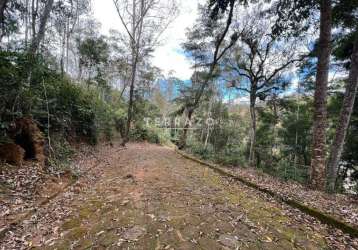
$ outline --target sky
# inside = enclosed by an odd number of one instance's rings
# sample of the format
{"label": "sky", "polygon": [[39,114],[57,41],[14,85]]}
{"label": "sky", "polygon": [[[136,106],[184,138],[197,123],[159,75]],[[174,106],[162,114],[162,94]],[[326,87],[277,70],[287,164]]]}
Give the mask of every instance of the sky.
{"label": "sky", "polygon": [[[198,4],[206,1],[204,0],[178,0],[179,4],[179,14],[178,16],[165,32],[162,37],[163,41],[162,45],[153,53],[154,57],[152,61],[153,65],[158,67],[162,70],[164,74],[168,74],[171,70],[175,70],[173,75],[183,80],[189,80],[193,72],[190,61],[185,56],[181,48],[181,45],[185,40],[186,29],[191,27],[194,23],[198,13],[197,8]],[[95,18],[102,24],[102,33],[107,34],[110,29],[122,30],[121,24],[112,0],[93,0],[93,10]]]}

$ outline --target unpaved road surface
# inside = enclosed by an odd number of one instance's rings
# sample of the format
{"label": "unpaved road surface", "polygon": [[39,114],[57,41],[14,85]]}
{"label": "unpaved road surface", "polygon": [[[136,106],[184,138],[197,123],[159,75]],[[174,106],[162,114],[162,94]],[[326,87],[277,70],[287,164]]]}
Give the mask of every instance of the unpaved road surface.
{"label": "unpaved road surface", "polygon": [[328,249],[327,240],[330,236],[327,230],[314,220],[250,188],[222,177],[210,169],[179,156],[172,149],[149,144],[129,144],[126,150],[122,150],[117,146],[111,148],[97,157],[91,175],[96,176],[92,181],[84,182],[61,195],[52,202],[39,210],[36,214],[17,229],[9,233],[2,244],[2,249],[34,248],[39,249]]}

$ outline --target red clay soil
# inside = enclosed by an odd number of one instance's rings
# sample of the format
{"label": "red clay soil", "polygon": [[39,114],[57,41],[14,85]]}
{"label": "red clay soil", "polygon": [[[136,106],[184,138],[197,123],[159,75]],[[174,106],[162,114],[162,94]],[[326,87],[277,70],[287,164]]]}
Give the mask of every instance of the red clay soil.
{"label": "red clay soil", "polygon": [[5,144],[0,145],[0,161],[5,161],[5,162],[19,166],[21,166],[24,160],[35,160],[41,165],[39,166],[44,166],[46,157],[45,154],[45,148],[44,150],[45,140],[43,134],[39,128],[35,120],[30,117],[24,117],[16,120],[9,130],[9,136],[13,142]]}
{"label": "red clay soil", "polygon": [[112,146],[102,146],[95,152],[87,157],[81,157],[75,164],[86,170],[77,184],[46,205],[39,208],[33,216],[19,225],[2,240],[0,249],[175,249],[358,249],[358,242],[326,227],[315,220],[257,191],[219,175],[210,169],[179,156],[170,148],[148,144],[129,144],[125,150],[118,145]]}
{"label": "red clay soil", "polygon": [[8,143],[0,145],[0,160],[4,161],[6,163],[12,164],[16,166],[22,166],[22,165],[24,161],[25,154],[25,150],[20,146],[16,144],[12,143]]}

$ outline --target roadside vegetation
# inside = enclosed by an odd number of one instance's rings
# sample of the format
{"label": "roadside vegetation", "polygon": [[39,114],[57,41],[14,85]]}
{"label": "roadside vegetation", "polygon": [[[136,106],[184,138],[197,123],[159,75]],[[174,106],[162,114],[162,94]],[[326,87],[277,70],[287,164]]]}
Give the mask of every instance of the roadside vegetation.
{"label": "roadside vegetation", "polygon": [[124,148],[129,141],[139,141],[173,146],[228,167],[240,169],[248,168],[271,175],[285,181],[292,180],[317,191],[358,195],[358,105],[355,101],[358,83],[358,71],[357,2],[348,0],[296,1],[277,0],[271,1],[211,0],[199,6],[197,20],[187,31],[187,39],[180,45],[183,53],[191,61],[193,73],[191,79],[179,79],[175,74],[175,61],[172,72],[163,72],[151,63],[157,48],[163,45],[162,36],[180,12],[179,1],[134,0],[130,1],[113,0],[113,8],[118,16],[118,30],[112,30],[103,36],[99,21],[94,18],[90,0],[11,1],[0,0],[0,156],[2,162],[17,165],[38,163],[49,173],[65,174],[73,157],[82,145],[110,144],[119,141]]}
{"label": "roadside vegetation", "polygon": [[[357,247],[358,201],[358,45],[358,0],[216,0],[198,1],[196,19],[186,29],[186,37],[175,46],[166,40],[172,23],[186,11],[187,0],[111,0],[118,28],[106,31],[94,16],[95,0],[0,0],[0,218],[0,240],[5,239],[5,249],[23,249],[54,244],[72,249],[79,241],[85,248],[97,245],[96,239],[103,237],[107,247],[134,246],[140,237],[147,239],[153,249],[169,249],[184,242],[192,248],[223,245],[233,249],[243,246],[258,248],[265,244],[272,249],[289,244],[294,248],[324,248],[327,244],[333,248]],[[188,80],[178,77],[182,64],[174,58],[166,62],[163,70],[156,60],[169,44],[170,52],[190,62]],[[181,224],[167,225],[160,214],[142,212],[149,208],[176,214]],[[173,152],[174,147],[181,154],[204,165],[203,160],[220,164],[215,172],[183,159]],[[65,222],[82,205],[86,216]],[[162,230],[169,230],[170,244],[159,242]],[[204,212],[199,217],[193,216],[193,225],[182,219],[188,214]],[[89,224],[101,217],[105,220],[84,229],[84,224]],[[210,227],[197,232],[206,218]],[[192,235],[180,235],[192,225]],[[132,225],[138,214],[145,216]],[[157,201],[158,197],[167,196],[171,199]],[[225,228],[220,228],[221,219],[225,220]],[[270,203],[273,208],[260,211]],[[114,223],[115,227],[108,229],[108,223]],[[86,207],[89,199],[93,206]],[[117,222],[114,215],[123,220]],[[145,246],[145,241],[136,246]]]}

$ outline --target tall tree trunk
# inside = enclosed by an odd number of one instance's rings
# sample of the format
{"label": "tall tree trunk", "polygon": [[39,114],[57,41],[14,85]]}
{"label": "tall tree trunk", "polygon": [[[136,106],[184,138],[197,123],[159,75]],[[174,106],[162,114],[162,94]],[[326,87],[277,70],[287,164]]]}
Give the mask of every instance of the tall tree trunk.
{"label": "tall tree trunk", "polygon": [[5,34],[4,35],[5,31],[5,12],[6,6],[8,2],[8,0],[0,0],[0,43],[2,39]]}
{"label": "tall tree trunk", "polygon": [[132,68],[131,77],[131,81],[129,95],[129,99],[127,115],[127,120],[125,137],[123,139],[122,145],[124,146],[129,140],[129,134],[132,120],[133,108],[134,96],[134,92],[136,76],[137,64],[137,60],[135,55],[134,53],[136,52],[132,52],[133,54]]}
{"label": "tall tree trunk", "polygon": [[273,106],[274,116],[273,133],[273,137],[271,147],[271,164],[273,163],[275,151],[274,153],[274,149],[275,150],[277,145],[277,141],[276,138],[278,138],[278,132],[277,125],[279,122],[279,117],[277,103],[277,97],[276,94],[273,98]]}
{"label": "tall tree trunk", "polygon": [[36,35],[36,22],[38,11],[38,0],[32,0],[31,7],[31,26],[32,40],[34,40]]}
{"label": "tall tree trunk", "polygon": [[256,136],[256,118],[255,107],[254,105],[250,105],[251,126],[250,139],[250,146],[249,163],[251,167],[254,167],[255,165],[255,154]]}
{"label": "tall tree trunk", "polygon": [[4,28],[5,23],[4,25],[5,17],[5,11],[8,0],[0,0],[0,33],[1,31],[0,36],[0,43],[1,41],[1,40],[4,35],[4,31],[5,27]]}
{"label": "tall tree trunk", "polygon": [[190,129],[190,124],[194,110],[195,109],[189,109],[188,111],[186,120],[182,135],[181,136],[178,144],[178,148],[180,149],[184,149],[186,145],[187,138],[189,127]]}
{"label": "tall tree trunk", "polygon": [[250,113],[251,123],[250,142],[249,161],[250,166],[253,167],[255,166],[255,156],[256,136],[256,113],[255,109],[256,101],[256,93],[255,84],[254,82],[252,88],[251,86],[250,97]]}
{"label": "tall tree trunk", "polygon": [[29,26],[28,28],[29,22],[29,0],[26,0],[25,3],[25,7],[26,5],[25,10],[26,8],[25,15],[25,48],[27,49],[28,44],[29,30]]}
{"label": "tall tree trunk", "polygon": [[81,59],[79,59],[78,62],[78,74],[77,79],[79,82],[82,78],[83,69],[81,61]]}
{"label": "tall tree trunk", "polygon": [[204,127],[206,126],[202,127],[201,131],[200,142],[204,143],[206,141],[204,139],[206,127]]}
{"label": "tall tree trunk", "polygon": [[208,116],[206,117],[207,119],[206,123],[207,131],[204,144],[204,148],[207,149],[208,142],[210,137],[211,124],[209,123],[208,122],[209,119],[213,119],[211,117],[212,108],[213,104],[213,102],[212,98],[210,98],[209,103],[208,112]]}
{"label": "tall tree trunk", "polygon": [[[129,134],[133,115],[134,93],[137,69],[139,59],[140,47],[143,25],[143,18],[145,10],[145,5],[144,0],[141,1],[140,11],[140,15],[137,16],[136,9],[137,5],[135,0],[133,0],[132,26],[132,36],[131,40],[132,54],[132,59],[131,80],[129,98],[127,118],[127,123],[125,137],[122,142],[123,147],[129,140]],[[139,26],[137,29],[137,23],[139,19]]]}
{"label": "tall tree trunk", "polygon": [[297,124],[298,125],[300,110],[299,100],[297,98],[296,102],[297,101],[296,119],[296,123],[295,128],[296,129],[295,134],[295,142],[294,159],[294,166],[296,167],[299,157],[298,146],[298,136],[299,136],[298,132],[298,128]]}
{"label": "tall tree trunk", "polygon": [[6,5],[8,1],[9,0],[0,0],[0,18],[1,24],[4,20],[4,13],[6,6]]}
{"label": "tall tree trunk", "polygon": [[204,149],[206,150],[207,148],[210,135],[210,127],[208,124],[207,128],[207,132],[204,145]]}
{"label": "tall tree trunk", "polygon": [[65,53],[66,45],[67,29],[67,23],[65,23],[63,27],[64,28],[62,36],[62,40],[61,53],[60,65],[61,69],[61,76],[63,77],[65,73]]}
{"label": "tall tree trunk", "polygon": [[323,190],[325,189],[325,174],[326,152],[325,146],[326,146],[327,109],[327,91],[329,71],[331,50],[332,13],[331,0],[320,0],[320,29],[318,53],[318,60],[315,91],[314,100],[314,109],[313,134],[312,157],[310,171],[310,187],[314,189]]}
{"label": "tall tree trunk", "polygon": [[349,124],[354,105],[355,100],[357,91],[358,83],[358,37],[356,34],[353,51],[351,58],[351,66],[349,74],[348,82],[346,83],[346,87],[345,94],[338,124],[336,131],[335,137],[332,145],[329,160],[327,166],[327,192],[334,192],[335,188],[335,184],[337,176],[338,167],[341,157]]}
{"label": "tall tree trunk", "polygon": [[67,24],[66,41],[66,56],[65,54],[66,60],[66,65],[65,70],[68,74],[69,70],[69,52],[70,44],[69,46],[70,39],[71,33],[72,35],[72,30],[70,28],[70,20],[71,19],[67,18]]}
{"label": "tall tree trunk", "polygon": [[30,46],[29,52],[31,56],[33,56],[37,53],[40,43],[43,39],[45,34],[46,26],[47,22],[51,12],[54,1],[55,0],[48,0],[46,3],[45,8],[40,20],[39,30],[36,35],[34,35],[32,42]]}

